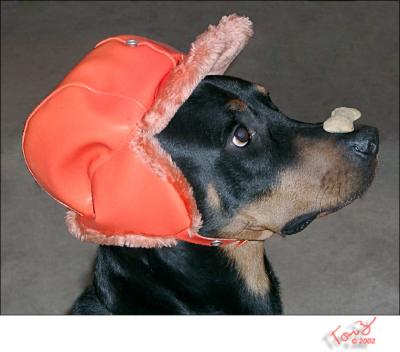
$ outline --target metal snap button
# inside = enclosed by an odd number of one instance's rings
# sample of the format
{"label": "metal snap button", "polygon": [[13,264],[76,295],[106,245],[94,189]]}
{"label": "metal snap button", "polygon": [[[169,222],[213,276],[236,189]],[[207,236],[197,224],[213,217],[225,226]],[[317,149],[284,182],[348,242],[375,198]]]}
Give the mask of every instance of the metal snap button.
{"label": "metal snap button", "polygon": [[137,46],[138,42],[137,40],[133,39],[128,39],[126,42],[127,45],[130,46]]}
{"label": "metal snap button", "polygon": [[222,241],[218,240],[214,240],[209,244],[212,246],[218,247],[219,246],[222,244]]}

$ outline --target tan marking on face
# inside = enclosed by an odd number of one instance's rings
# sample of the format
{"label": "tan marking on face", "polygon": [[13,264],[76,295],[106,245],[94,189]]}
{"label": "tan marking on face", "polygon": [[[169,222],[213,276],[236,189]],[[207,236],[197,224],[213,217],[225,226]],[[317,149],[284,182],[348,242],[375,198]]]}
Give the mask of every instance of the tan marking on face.
{"label": "tan marking on face", "polygon": [[267,95],[268,90],[267,89],[267,88],[260,84],[255,83],[257,84],[254,85],[257,91],[265,95]]}
{"label": "tan marking on face", "polygon": [[231,110],[238,111],[243,111],[247,108],[247,104],[241,100],[239,99],[233,99],[228,102],[228,105]]}
{"label": "tan marking on face", "polygon": [[265,269],[264,254],[264,242],[260,241],[258,242],[249,242],[239,247],[235,244],[228,245],[221,248],[232,262],[238,272],[240,277],[244,282],[248,290],[255,295],[264,295],[268,293],[270,285],[270,281]]}
{"label": "tan marking on face", "polygon": [[351,165],[338,148],[332,141],[314,141],[298,137],[295,149],[299,151],[297,164],[282,171],[278,176],[278,182],[268,194],[240,209],[227,225],[218,232],[221,237],[255,240],[267,238],[281,231],[284,225],[298,216],[315,211],[328,211],[338,206],[349,199],[360,188],[361,171]]}
{"label": "tan marking on face", "polygon": [[219,196],[213,184],[209,183],[207,187],[207,201],[214,209],[218,209],[218,211],[221,207],[221,201]]}
{"label": "tan marking on face", "polygon": [[333,142],[316,142],[298,139],[296,149],[299,153],[297,165],[282,171],[278,177],[279,181],[270,194],[266,195],[260,200],[250,205],[243,211],[252,215],[255,219],[254,224],[263,224],[273,231],[279,232],[287,222],[299,216],[310,212],[333,209],[346,200],[358,189],[360,181],[360,171],[351,166]]}

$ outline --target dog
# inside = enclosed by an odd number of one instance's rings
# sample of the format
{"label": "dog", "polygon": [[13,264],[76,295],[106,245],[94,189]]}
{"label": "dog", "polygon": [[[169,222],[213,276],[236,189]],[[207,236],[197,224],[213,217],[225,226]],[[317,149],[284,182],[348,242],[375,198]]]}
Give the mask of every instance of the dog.
{"label": "dog", "polygon": [[72,314],[277,314],[283,313],[279,290],[279,283],[265,254],[264,241],[273,234],[288,236],[301,231],[315,219],[338,210],[360,197],[372,182],[376,168],[379,143],[377,128],[359,125],[350,133],[326,133],[321,123],[311,124],[291,119],[284,115],[272,101],[269,92],[263,86],[234,77],[224,76],[207,76],[197,87],[187,101],[182,105],[169,124],[156,138],[182,171],[192,187],[203,221],[200,233],[208,236],[248,240],[241,245],[233,244],[218,247],[204,246],[183,242],[171,248],[131,248],[111,246],[99,246],[97,254],[93,282],[78,298],[71,309]]}

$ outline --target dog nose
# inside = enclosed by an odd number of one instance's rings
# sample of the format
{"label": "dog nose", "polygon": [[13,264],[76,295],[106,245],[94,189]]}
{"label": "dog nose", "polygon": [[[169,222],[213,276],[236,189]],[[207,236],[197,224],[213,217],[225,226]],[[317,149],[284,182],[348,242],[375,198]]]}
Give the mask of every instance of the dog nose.
{"label": "dog nose", "polygon": [[348,146],[352,149],[353,152],[359,156],[364,158],[368,158],[376,155],[378,151],[379,147],[379,140],[378,131],[375,127],[364,126],[359,129],[353,133],[351,133],[351,137],[347,141]]}

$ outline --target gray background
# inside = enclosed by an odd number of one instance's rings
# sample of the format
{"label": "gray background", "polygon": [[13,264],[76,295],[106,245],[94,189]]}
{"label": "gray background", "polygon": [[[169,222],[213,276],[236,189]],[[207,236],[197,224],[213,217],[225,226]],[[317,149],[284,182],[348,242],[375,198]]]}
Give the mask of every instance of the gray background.
{"label": "gray background", "polygon": [[363,113],[362,122],[379,127],[381,140],[380,163],[375,182],[364,197],[337,213],[317,221],[302,233],[287,239],[273,238],[266,242],[267,253],[281,282],[285,314],[399,314],[398,151],[398,3],[394,2],[171,2],[77,2],[71,3],[14,1],[1,3],[2,64],[1,69],[1,135],[2,139],[1,190],[2,207],[1,212],[1,292],[2,314],[61,314],[66,312],[87,282],[97,246],[81,243],[68,234],[63,222],[64,208],[51,199],[36,185],[25,167],[20,150],[21,133],[25,119],[34,108],[94,44],[111,35],[126,33],[143,35],[186,51],[193,39],[211,23],[216,23],[221,16],[235,12],[249,16],[254,21],[255,35],[227,74],[266,84],[275,102],[288,116],[301,120],[315,122],[325,119],[336,106],[358,107]]}

